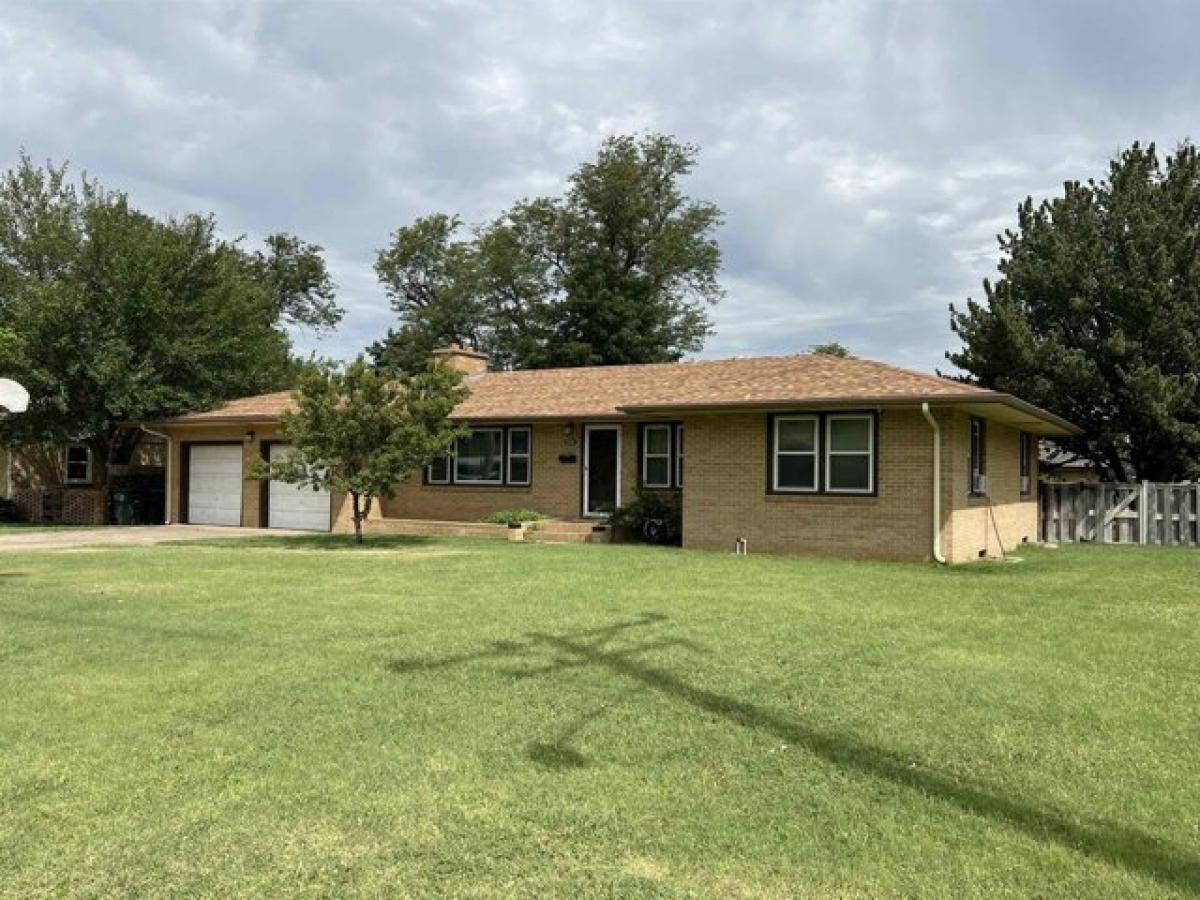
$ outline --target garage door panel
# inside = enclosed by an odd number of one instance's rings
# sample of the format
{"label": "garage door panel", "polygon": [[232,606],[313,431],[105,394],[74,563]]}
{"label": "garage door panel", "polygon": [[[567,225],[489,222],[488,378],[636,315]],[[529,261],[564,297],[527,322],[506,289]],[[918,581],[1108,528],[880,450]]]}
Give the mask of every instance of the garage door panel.
{"label": "garage door panel", "polygon": [[188,521],[193,524],[204,524],[236,526],[241,524],[242,488],[242,445],[198,445],[191,446],[189,453],[188,480]]}
{"label": "garage door panel", "polygon": [[[331,508],[330,495],[326,490],[315,491],[309,486],[299,486],[274,480],[269,483],[268,494],[268,527],[321,531],[330,531]],[[278,444],[270,446],[269,454],[272,462],[282,461],[291,451],[290,445]]]}

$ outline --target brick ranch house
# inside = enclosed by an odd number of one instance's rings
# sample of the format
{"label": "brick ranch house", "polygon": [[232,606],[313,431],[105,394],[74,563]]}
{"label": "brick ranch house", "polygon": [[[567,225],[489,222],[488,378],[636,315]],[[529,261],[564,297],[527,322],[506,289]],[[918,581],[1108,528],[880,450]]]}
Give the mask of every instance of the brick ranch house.
{"label": "brick ranch house", "polygon": [[[965,562],[1037,539],[1037,437],[1078,434],[1076,426],[1009,395],[867,360],[813,355],[491,373],[484,355],[454,346],[435,355],[464,374],[471,393],[452,415],[471,429],[451,457],[435,463],[379,504],[367,528],[386,529],[388,519],[473,522],[493,511],[528,507],[567,521],[599,520],[643,489],[681,492],[684,547],[730,550],[742,539],[750,551]],[[168,436],[168,521],[345,531],[351,525],[345,500],[288,485],[244,480],[253,460],[288,452],[279,430],[279,415],[294,405],[286,391],[237,400],[217,408],[152,424]]]}

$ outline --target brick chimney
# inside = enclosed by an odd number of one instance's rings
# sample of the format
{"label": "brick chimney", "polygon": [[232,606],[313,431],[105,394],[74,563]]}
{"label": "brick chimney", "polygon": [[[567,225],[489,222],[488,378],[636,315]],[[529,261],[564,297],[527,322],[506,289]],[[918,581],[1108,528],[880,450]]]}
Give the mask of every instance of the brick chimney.
{"label": "brick chimney", "polygon": [[488,358],[487,354],[464,348],[456,343],[448,347],[432,351],[433,358],[468,377],[486,373],[488,369]]}

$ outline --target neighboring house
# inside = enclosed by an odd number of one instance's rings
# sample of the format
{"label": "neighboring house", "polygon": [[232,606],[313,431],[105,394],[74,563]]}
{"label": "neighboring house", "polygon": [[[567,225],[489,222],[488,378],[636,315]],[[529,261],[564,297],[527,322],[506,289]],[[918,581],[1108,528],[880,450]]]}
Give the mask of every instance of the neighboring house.
{"label": "neighboring house", "polygon": [[1092,461],[1069,451],[1061,450],[1050,442],[1045,442],[1039,452],[1039,469],[1041,480],[1056,482],[1099,482],[1105,480],[1102,468]]}
{"label": "neighboring house", "polygon": [[[471,394],[452,415],[472,428],[451,457],[436,462],[376,507],[381,518],[472,521],[500,509],[533,508],[567,520],[603,519],[614,507],[630,502],[638,488],[681,492],[684,547],[730,550],[742,539],[750,551],[886,558],[970,560],[1037,539],[1037,436],[1079,434],[1076,427],[1015,397],[871,361],[822,354],[662,364],[488,373],[486,356],[452,347],[435,355],[466,375]],[[345,530],[350,526],[345,500],[284,484],[245,481],[253,461],[288,451],[279,431],[279,415],[295,405],[287,391],[238,400],[217,408],[154,424],[170,435],[168,519],[181,522]]]}
{"label": "neighboring house", "polygon": [[82,442],[72,442],[62,446],[27,446],[8,450],[3,454],[5,496],[14,500],[19,514],[25,520],[84,525],[151,523],[163,521],[166,440],[161,437],[144,433],[134,446],[127,462],[106,467],[95,459],[89,446]]}

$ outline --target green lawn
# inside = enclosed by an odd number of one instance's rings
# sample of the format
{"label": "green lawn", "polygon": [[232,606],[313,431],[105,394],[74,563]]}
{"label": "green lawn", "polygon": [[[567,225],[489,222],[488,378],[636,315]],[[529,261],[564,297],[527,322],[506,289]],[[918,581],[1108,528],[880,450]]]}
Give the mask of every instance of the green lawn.
{"label": "green lawn", "polygon": [[1200,882],[1200,552],[1122,548],[1031,550],[1021,565],[958,568],[720,555],[634,547],[522,545],[463,540],[381,540],[357,550],[338,537],[0,555],[0,890],[8,895],[617,896],[1195,896]]}

